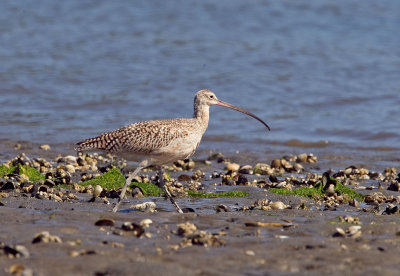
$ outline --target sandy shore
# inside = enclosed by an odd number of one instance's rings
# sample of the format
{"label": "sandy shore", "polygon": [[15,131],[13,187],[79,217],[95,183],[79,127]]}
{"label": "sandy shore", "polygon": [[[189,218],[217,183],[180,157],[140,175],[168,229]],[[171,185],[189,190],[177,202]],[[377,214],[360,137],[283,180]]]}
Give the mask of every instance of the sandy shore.
{"label": "sandy shore", "polygon": [[[324,208],[325,201],[320,202],[299,196],[273,194],[266,189],[246,186],[233,186],[234,189],[250,192],[249,196],[238,198],[195,199],[186,197],[177,199],[181,207],[192,207],[196,213],[176,214],[171,204],[162,197],[145,197],[141,199],[128,198],[121,207],[121,212],[111,213],[112,205],[117,199],[109,199],[110,204],[105,204],[100,200],[88,202],[92,195],[76,192],[77,200],[59,202],[32,197],[28,194],[7,190],[7,196],[1,197],[0,258],[1,275],[134,275],[140,273],[151,275],[318,275],[329,273],[333,275],[397,275],[399,270],[400,236],[399,213],[388,214],[384,212],[388,206],[398,206],[399,192],[387,190],[387,185],[378,190],[378,180],[364,182],[367,189],[359,189],[365,195],[378,192],[387,197],[392,196],[395,201],[369,204],[361,201],[359,205],[339,204],[332,208]],[[304,164],[305,171],[324,171],[331,168],[346,168],[348,160],[334,154],[320,155],[316,164]],[[239,210],[244,206],[251,206],[255,201],[264,199],[285,204],[290,209],[274,210]],[[18,150],[26,152],[28,156],[52,158],[57,154],[57,149],[50,151],[38,150],[35,144]],[[152,201],[157,204],[158,211],[153,213],[128,210],[130,204]],[[201,168],[206,175],[216,171],[223,171],[222,165],[212,162],[211,166]],[[373,171],[375,162],[358,155],[358,164],[363,163]],[[35,235],[47,230],[51,237],[34,243]],[[241,164],[251,164],[255,161],[248,158],[243,160],[234,155],[227,157]],[[379,161],[375,167],[377,171],[383,170],[388,161]],[[224,204],[229,212],[216,212],[215,207]],[[105,219],[113,225],[95,226],[100,219]],[[135,231],[126,229],[126,222],[135,223]],[[7,158],[16,152],[2,152],[2,159]],[[344,217],[351,217],[354,221],[345,222]],[[391,162],[396,163],[395,157],[390,157]],[[282,178],[291,174],[285,173]]]}

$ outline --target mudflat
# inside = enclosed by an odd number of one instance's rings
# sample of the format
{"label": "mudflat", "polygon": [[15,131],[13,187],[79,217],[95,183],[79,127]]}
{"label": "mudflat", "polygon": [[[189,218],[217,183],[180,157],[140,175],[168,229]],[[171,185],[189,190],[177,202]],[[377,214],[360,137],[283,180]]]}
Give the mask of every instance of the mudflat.
{"label": "mudflat", "polygon": [[[117,199],[105,196],[92,199],[94,193],[78,191],[69,185],[49,187],[34,194],[31,190],[21,187],[9,189],[2,184],[0,215],[1,219],[0,236],[0,259],[1,275],[136,275],[140,273],[151,275],[318,275],[329,273],[333,275],[397,275],[400,265],[398,261],[400,237],[399,214],[397,209],[399,202],[399,192],[393,188],[398,181],[396,167],[386,168],[380,165],[375,168],[370,161],[361,157],[351,169],[342,166],[348,165],[343,159],[333,155],[324,155],[313,163],[299,162],[290,157],[275,158],[293,164],[302,164],[302,170],[288,172],[277,167],[270,161],[274,174],[253,173],[257,162],[235,156],[227,156],[220,162],[215,159],[194,161],[195,167],[182,171],[170,169],[171,180],[183,175],[193,176],[199,169],[205,176],[195,181],[201,183],[203,191],[240,191],[248,193],[245,197],[224,197],[200,198],[185,196],[179,193],[180,181],[184,189],[188,184],[180,180],[170,186],[181,206],[195,212],[178,214],[170,203],[162,196],[128,197],[121,205],[120,211],[116,213],[110,212]],[[306,181],[311,181],[311,174],[317,174],[317,181],[321,180],[322,173],[333,167],[329,174],[363,196],[361,200],[350,200],[336,191],[324,190],[324,194],[309,197],[271,192],[274,189],[296,190],[297,186],[306,187]],[[44,155],[57,167],[56,152],[37,150],[27,153],[31,161]],[[154,212],[143,212],[130,206],[153,201],[157,206]],[[225,169],[233,160],[241,166],[250,164],[252,173],[241,169],[236,173]],[[151,180],[155,172],[151,170],[143,173],[142,177]],[[360,163],[368,164],[368,171],[364,171]],[[82,183],[76,175],[72,182]],[[2,176],[4,181],[12,176]],[[51,195],[58,195],[61,200]],[[77,171],[74,175],[83,174]]]}

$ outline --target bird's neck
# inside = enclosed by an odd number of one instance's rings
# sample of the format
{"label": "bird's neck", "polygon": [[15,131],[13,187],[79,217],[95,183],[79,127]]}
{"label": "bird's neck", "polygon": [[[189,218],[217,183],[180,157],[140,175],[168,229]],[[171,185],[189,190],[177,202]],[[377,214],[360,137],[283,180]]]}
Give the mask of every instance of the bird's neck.
{"label": "bird's neck", "polygon": [[194,110],[194,118],[200,121],[201,125],[204,127],[204,131],[207,128],[209,119],[209,106],[207,105],[195,105]]}

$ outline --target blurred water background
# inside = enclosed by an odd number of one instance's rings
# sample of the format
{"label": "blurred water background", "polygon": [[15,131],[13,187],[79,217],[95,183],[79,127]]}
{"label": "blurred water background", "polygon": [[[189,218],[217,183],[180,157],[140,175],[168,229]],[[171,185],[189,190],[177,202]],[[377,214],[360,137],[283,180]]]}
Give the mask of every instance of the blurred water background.
{"label": "blurred water background", "polygon": [[154,1],[92,1],[80,0],[58,1],[0,1],[0,139],[70,145],[85,138],[134,122],[143,120],[193,116],[193,96],[197,90],[205,88],[213,90],[220,99],[247,109],[264,119],[273,129],[269,132],[258,122],[242,114],[220,107],[211,107],[211,120],[202,144],[203,149],[260,151],[277,146],[331,147],[331,151],[351,149],[362,150],[366,149],[383,150],[400,147],[400,1],[381,0],[297,1],[266,0],[252,1],[245,0],[195,1],[188,0]]}

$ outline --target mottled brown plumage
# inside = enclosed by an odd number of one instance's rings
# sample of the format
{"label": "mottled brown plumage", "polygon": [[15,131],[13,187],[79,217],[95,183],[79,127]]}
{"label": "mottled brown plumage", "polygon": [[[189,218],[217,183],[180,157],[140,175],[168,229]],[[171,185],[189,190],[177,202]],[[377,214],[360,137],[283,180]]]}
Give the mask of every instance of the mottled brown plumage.
{"label": "mottled brown plumage", "polygon": [[268,125],[253,114],[242,109],[222,101],[218,100],[214,93],[209,90],[201,90],[196,93],[194,101],[194,114],[193,118],[189,118],[158,120],[140,122],[128,125],[116,130],[102,134],[96,137],[87,139],[77,144],[77,151],[90,150],[103,150],[117,155],[126,159],[139,162],[139,166],[134,172],[130,174],[123,188],[118,202],[112,211],[116,211],[121,200],[124,196],[127,187],[130,183],[132,179],[142,168],[153,165],[158,166],[159,170],[160,185],[166,194],[179,212],[182,212],[170,194],[163,181],[161,165],[170,163],[177,160],[187,158],[195,152],[208,125],[209,117],[209,107],[212,105],[219,105],[234,109],[250,116],[258,120],[262,123],[269,129]]}

